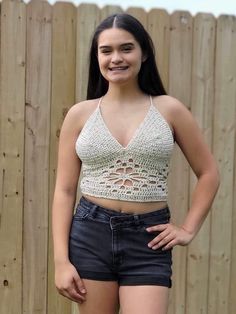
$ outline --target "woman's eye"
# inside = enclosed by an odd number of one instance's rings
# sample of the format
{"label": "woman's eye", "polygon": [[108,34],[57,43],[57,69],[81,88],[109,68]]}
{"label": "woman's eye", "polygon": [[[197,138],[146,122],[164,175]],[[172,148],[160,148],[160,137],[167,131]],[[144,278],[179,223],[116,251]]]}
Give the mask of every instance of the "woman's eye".
{"label": "woman's eye", "polygon": [[130,47],[125,47],[124,46],[123,51],[128,52],[132,50],[132,48]]}
{"label": "woman's eye", "polygon": [[101,53],[106,54],[108,54],[112,51],[108,50],[102,50]]}

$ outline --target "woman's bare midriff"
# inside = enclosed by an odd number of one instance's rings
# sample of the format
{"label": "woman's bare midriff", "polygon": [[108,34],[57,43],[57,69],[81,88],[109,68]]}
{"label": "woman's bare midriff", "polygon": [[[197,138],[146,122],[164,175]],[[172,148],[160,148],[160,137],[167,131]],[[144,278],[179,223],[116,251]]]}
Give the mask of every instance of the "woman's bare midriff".
{"label": "woman's bare midriff", "polygon": [[88,200],[100,206],[105,208],[114,210],[118,212],[134,214],[141,214],[150,212],[164,208],[167,206],[167,202],[163,201],[151,202],[144,202],[124,201],[110,199],[100,198],[84,194],[82,195]]}

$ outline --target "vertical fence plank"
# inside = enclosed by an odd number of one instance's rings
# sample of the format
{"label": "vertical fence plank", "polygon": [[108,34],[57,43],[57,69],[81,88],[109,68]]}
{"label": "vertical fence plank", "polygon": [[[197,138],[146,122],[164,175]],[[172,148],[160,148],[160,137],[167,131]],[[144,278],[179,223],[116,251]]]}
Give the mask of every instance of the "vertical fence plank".
{"label": "vertical fence plank", "polygon": [[111,5],[107,5],[103,7],[100,12],[101,12],[100,15],[101,13],[100,17],[101,21],[110,15],[117,13],[122,13],[123,11],[121,7],[119,6]]}
{"label": "vertical fence plank", "polygon": [[58,2],[53,6],[52,51],[52,81],[51,104],[51,116],[50,149],[50,174],[49,178],[50,182],[49,193],[49,228],[50,233],[49,250],[48,279],[48,289],[49,293],[48,302],[48,314],[69,314],[71,311],[71,302],[67,300],[58,294],[55,288],[54,281],[54,274],[53,253],[51,233],[51,208],[55,182],[57,161],[58,139],[63,120],[68,110],[75,102],[75,76],[76,62],[75,58],[76,54],[76,7],[70,3],[62,3]]}
{"label": "vertical fence plank", "polygon": [[5,314],[22,313],[22,234],[23,212],[23,194],[24,126],[25,75],[26,8],[24,2],[4,0],[1,5],[1,53],[0,108],[0,144],[1,172],[0,176],[1,184],[1,197],[0,216],[1,220],[0,229],[0,246],[1,250],[0,265],[0,313]]}
{"label": "vertical fence plank", "polygon": [[100,19],[100,12],[99,8],[95,5],[91,4],[81,4],[77,10],[77,29],[76,52],[76,101],[86,100],[87,90],[88,73],[89,61],[89,52],[92,36],[93,33]]}
{"label": "vertical fence plank", "polygon": [[[169,94],[175,97],[184,103],[188,108],[190,107],[191,87],[191,75],[192,53],[192,16],[187,12],[174,12],[171,18],[170,46],[169,83]],[[170,196],[169,201],[172,212],[172,219],[176,224],[181,224],[187,212],[189,195],[189,167],[178,147],[176,147],[171,167],[169,186],[170,186]],[[186,248],[180,247],[176,247],[173,252],[174,259],[173,272],[174,273],[173,278],[174,284],[171,293],[171,302],[169,310],[169,313],[177,314],[181,314],[185,313],[186,281]]]}
{"label": "vertical fence plank", "polygon": [[[229,299],[228,304],[229,302],[229,313],[236,313],[236,300],[235,296],[236,286],[236,266],[235,268],[236,262],[236,210],[235,212],[236,204],[236,131],[235,133],[235,141],[234,162],[234,181],[233,198],[233,202],[232,223],[232,236],[231,247],[232,255],[231,253],[230,272],[230,290]],[[235,120],[236,122],[236,118],[235,116]]]}
{"label": "vertical fence plank", "polygon": [[48,200],[49,148],[50,123],[51,61],[51,6],[45,1],[31,1],[27,6],[27,49],[26,90],[25,133],[25,150],[24,195],[24,221],[23,244],[24,248],[23,279],[23,313],[46,313],[47,301],[47,264],[48,254],[47,250],[48,232]]}
{"label": "vertical fence plank", "polygon": [[[192,76],[192,87],[191,110],[198,123],[201,128],[208,146],[211,147],[212,143],[213,132],[212,128],[214,104],[214,71],[215,49],[215,20],[213,16],[209,14],[198,14],[194,20],[193,47]],[[207,314],[208,294],[209,264],[210,240],[210,215],[209,215],[198,235],[190,245],[188,249],[187,272],[187,283],[186,296],[187,300],[186,305],[186,313],[197,314]],[[190,181],[190,194],[196,183],[195,175],[191,172]]]}
{"label": "vertical fence plank", "polygon": [[133,16],[140,21],[145,28],[147,28],[147,13],[144,9],[136,7],[130,7],[126,10],[126,14],[127,13]]}
{"label": "vertical fence plank", "polygon": [[168,87],[169,83],[168,84],[169,74],[169,56],[170,34],[170,17],[165,10],[153,9],[148,14],[148,24],[147,28],[150,35],[153,41],[155,47],[156,57],[156,61],[161,78],[165,87],[166,91],[168,91]]}
{"label": "vertical fence plank", "polygon": [[[100,9],[96,5],[90,4],[80,4],[77,10],[77,27],[76,50],[76,102],[78,102],[86,99],[87,95],[88,72],[89,66],[89,55],[92,37],[94,31],[100,20]],[[74,302],[72,305],[72,314],[78,314],[78,307]],[[79,199],[81,195],[80,188],[80,181],[78,187],[77,199]]]}
{"label": "vertical fence plank", "polygon": [[230,279],[230,272],[232,229],[233,197],[233,178],[235,143],[235,125],[236,103],[236,62],[235,58],[236,54],[236,18],[232,16],[219,16],[217,26],[216,57],[215,92],[214,132],[213,149],[216,157],[220,166],[221,178],[221,184],[215,204],[212,219],[211,249],[210,264],[210,271],[209,300],[208,313],[212,314],[229,313]]}
{"label": "vertical fence plank", "polygon": [[[76,101],[78,102],[86,99],[87,95],[88,70],[89,68],[89,54],[92,37],[94,31],[100,20],[100,12],[99,8],[95,5],[91,4],[81,4],[77,10],[77,24],[76,55]],[[72,314],[78,314],[78,308],[77,304],[73,303],[72,306]],[[79,199],[81,195],[80,188],[79,189],[80,183],[79,181],[78,188],[77,199]]]}

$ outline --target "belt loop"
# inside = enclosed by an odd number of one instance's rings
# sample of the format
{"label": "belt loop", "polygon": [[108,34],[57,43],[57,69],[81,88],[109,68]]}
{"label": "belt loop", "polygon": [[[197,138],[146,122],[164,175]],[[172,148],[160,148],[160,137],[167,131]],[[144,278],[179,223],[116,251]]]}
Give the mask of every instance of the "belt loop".
{"label": "belt loop", "polygon": [[96,215],[96,210],[98,206],[95,204],[91,207],[90,212],[92,217],[95,217]]}
{"label": "belt loop", "polygon": [[139,223],[139,215],[138,214],[134,214],[133,218],[134,217],[135,226],[136,225],[140,224]]}

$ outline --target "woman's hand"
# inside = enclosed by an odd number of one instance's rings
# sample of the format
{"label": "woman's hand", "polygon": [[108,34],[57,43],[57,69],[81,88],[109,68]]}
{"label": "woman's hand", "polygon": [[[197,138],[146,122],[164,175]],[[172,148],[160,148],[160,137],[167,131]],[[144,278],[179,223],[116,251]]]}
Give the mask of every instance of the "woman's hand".
{"label": "woman's hand", "polygon": [[84,302],[86,300],[85,298],[86,290],[83,281],[80,277],[74,266],[69,262],[65,262],[65,263],[56,264],[55,269],[55,284],[57,289],[60,294],[66,297],[75,302],[80,303]]}
{"label": "woman's hand", "polygon": [[148,246],[154,250],[158,249],[158,248],[162,247],[162,250],[166,250],[170,249],[176,245],[181,245],[183,246],[189,244],[194,237],[194,234],[191,233],[187,231],[182,227],[178,227],[171,223],[167,223],[169,224],[161,224],[146,228],[147,232],[160,232],[152,241],[148,243]]}

